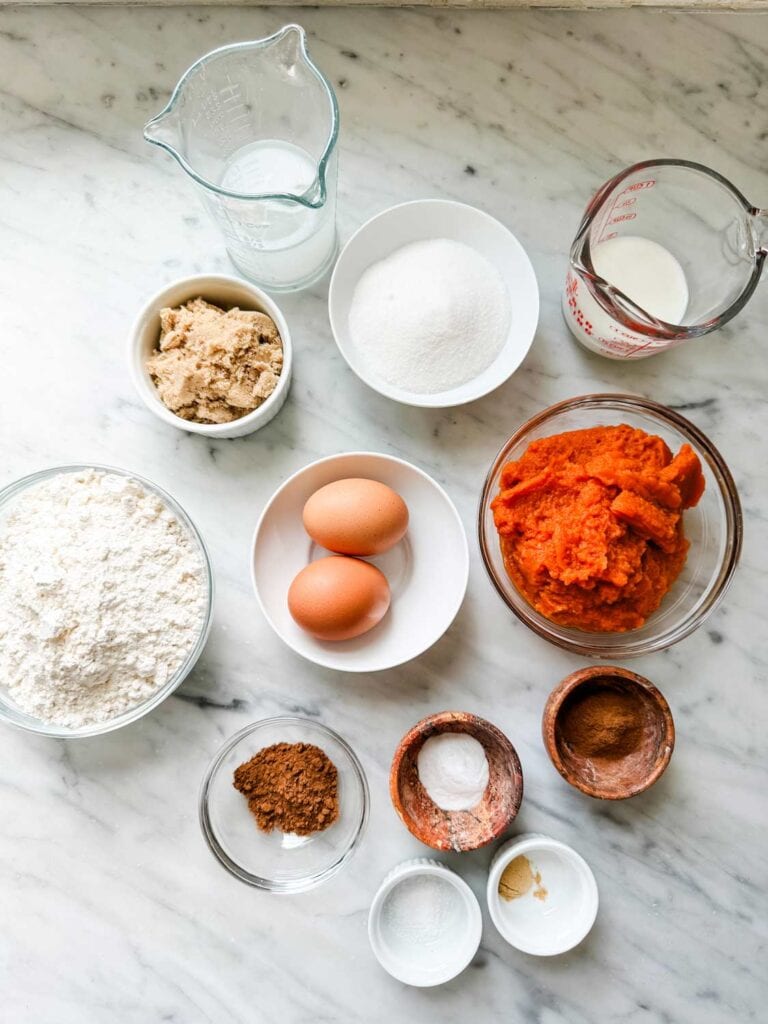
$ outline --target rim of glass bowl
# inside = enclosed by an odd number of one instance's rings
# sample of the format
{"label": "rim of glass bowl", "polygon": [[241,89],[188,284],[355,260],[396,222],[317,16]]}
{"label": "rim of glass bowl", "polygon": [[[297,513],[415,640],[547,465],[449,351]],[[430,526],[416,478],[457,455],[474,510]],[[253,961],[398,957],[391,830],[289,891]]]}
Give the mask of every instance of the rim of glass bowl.
{"label": "rim of glass bowl", "polygon": [[207,641],[211,626],[214,596],[214,580],[209,552],[198,529],[180,504],[161,487],[137,473],[117,467],[98,463],[83,463],[51,467],[25,476],[0,489],[0,519],[11,500],[24,490],[44,480],[59,475],[92,469],[136,480],[157,497],[169,508],[197,543],[204,569],[206,592],[206,609],[197,641],[184,661],[166,683],[144,702],[114,718],[77,729],[45,722],[18,709],[18,719],[8,713],[17,709],[0,704],[0,720],[23,730],[55,738],[82,738],[104,735],[136,721],[153,710],[178,688],[195,665]]}
{"label": "rim of glass bowl", "polygon": [[[536,634],[561,648],[580,655],[603,658],[634,657],[666,649],[693,633],[720,603],[731,581],[740,556],[743,537],[742,510],[735,482],[724,460],[715,446],[699,428],[677,412],[659,403],[638,396],[620,393],[598,393],[579,396],[556,403],[526,421],[505,443],[498,452],[484,481],[478,513],[478,536],[483,563],[495,589],[509,609]],[[703,455],[717,483],[725,515],[725,549],[719,570],[707,593],[691,614],[662,633],[632,641],[632,632],[604,634],[579,631],[557,625],[535,611],[520,594],[520,604],[513,603],[505,592],[505,582],[514,590],[511,580],[502,582],[497,576],[490,555],[490,545],[498,542],[498,535],[486,536],[485,513],[497,490],[497,477],[511,450],[528,436],[533,430],[563,413],[590,409],[605,409],[646,415],[678,431]],[[602,636],[625,637],[627,642],[608,645],[600,640]]]}
{"label": "rim of glass bowl", "polygon": [[[334,730],[322,723],[298,716],[280,715],[260,720],[245,727],[229,738],[214,756],[206,771],[201,785],[198,804],[199,820],[202,832],[208,846],[215,857],[226,870],[241,881],[255,888],[277,894],[296,894],[309,891],[335,875],[351,857],[358,847],[365,830],[369,815],[370,794],[364,770],[356,754],[347,742]],[[227,854],[217,839],[211,823],[209,811],[209,797],[211,784],[223,761],[233,748],[245,737],[262,729],[281,725],[308,726],[324,733],[338,743],[347,755],[361,788],[362,796],[362,811],[356,830],[345,850],[333,864],[319,872],[286,882],[272,880],[250,873]]]}

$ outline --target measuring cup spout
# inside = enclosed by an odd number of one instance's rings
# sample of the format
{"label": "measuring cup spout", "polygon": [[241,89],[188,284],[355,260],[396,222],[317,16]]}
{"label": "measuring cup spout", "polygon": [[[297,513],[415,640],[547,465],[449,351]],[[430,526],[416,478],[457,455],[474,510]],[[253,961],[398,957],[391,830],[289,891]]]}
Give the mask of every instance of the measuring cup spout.
{"label": "measuring cup spout", "polygon": [[145,125],[143,134],[146,141],[165,149],[177,156],[181,140],[181,130],[180,119],[174,107],[169,105]]}
{"label": "measuring cup spout", "polygon": [[297,63],[304,62],[309,60],[306,48],[306,33],[302,26],[292,23],[285,26],[272,37],[272,46],[275,50],[282,64],[288,68],[294,67]]}

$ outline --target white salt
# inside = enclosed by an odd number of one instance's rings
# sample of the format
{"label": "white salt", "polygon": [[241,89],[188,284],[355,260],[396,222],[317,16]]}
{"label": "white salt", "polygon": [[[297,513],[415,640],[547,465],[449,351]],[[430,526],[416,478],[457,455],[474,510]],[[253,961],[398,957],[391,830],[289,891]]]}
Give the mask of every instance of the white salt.
{"label": "white salt", "polygon": [[398,883],[387,896],[382,908],[381,927],[386,942],[391,946],[402,949],[407,946],[424,947],[435,947],[445,943],[452,944],[462,923],[463,904],[460,895],[452,884],[436,875],[428,874],[407,877]]}

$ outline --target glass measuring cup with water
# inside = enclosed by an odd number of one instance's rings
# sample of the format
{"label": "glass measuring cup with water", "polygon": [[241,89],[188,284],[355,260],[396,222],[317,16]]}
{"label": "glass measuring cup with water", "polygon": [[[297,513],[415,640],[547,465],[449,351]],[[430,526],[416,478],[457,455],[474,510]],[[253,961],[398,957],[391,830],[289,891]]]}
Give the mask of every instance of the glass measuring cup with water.
{"label": "glass measuring cup with water", "polygon": [[337,145],[339,122],[337,100],[329,82],[309,58],[304,29],[290,24],[268,38],[225,46],[200,58],[182,76],[164,110],[145,125],[144,138],[169,152],[194,183],[211,217],[221,229],[230,258],[241,273],[271,291],[302,289],[324,274],[334,259],[337,244],[336,221]]}
{"label": "glass measuring cup with water", "polygon": [[757,286],[768,250],[768,211],[753,207],[729,181],[711,169],[688,161],[665,159],[634,164],[603,185],[589,203],[572,246],[562,308],[568,327],[580,343],[604,356],[620,359],[641,359],[720,328],[743,308]]}

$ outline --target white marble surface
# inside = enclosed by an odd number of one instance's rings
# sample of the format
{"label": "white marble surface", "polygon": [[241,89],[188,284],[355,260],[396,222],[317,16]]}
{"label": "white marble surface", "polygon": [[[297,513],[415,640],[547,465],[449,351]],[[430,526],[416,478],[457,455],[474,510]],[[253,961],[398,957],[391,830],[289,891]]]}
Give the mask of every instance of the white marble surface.
{"label": "white marble surface", "polygon": [[[3,819],[0,831],[0,1019],[5,1022],[353,1022],[504,1020],[542,1024],[742,1024],[766,1020],[765,693],[766,324],[768,284],[728,331],[664,357],[625,367],[589,355],[570,342],[558,310],[567,247],[590,190],[628,161],[673,154],[707,162],[733,179],[757,204],[768,205],[768,17],[719,15],[398,12],[369,10],[5,9],[0,12],[0,250],[2,306],[2,482],[61,461],[99,460],[137,470],[170,489],[190,511],[212,547],[219,590],[215,626],[204,658],[181,692],[140,724],[94,741],[55,742],[3,728],[0,755]],[[164,281],[195,271],[229,269],[222,247],[171,161],[143,143],[140,129],[193,58],[217,44],[262,35],[298,16],[310,32],[313,55],[337,84],[343,120],[340,195],[342,234],[392,202],[430,194],[474,202],[507,222],[528,248],[541,282],[541,330],[523,369],[495,395],[461,410],[436,412],[402,409],[368,391],[343,365],[328,331],[324,287],[285,302],[297,350],[293,394],[274,424],[245,440],[215,443],[164,428],[139,403],[126,374],[124,338],[138,304]],[[557,399],[596,389],[627,389],[683,408],[719,445],[739,482],[747,519],[742,566],[723,606],[699,633],[665,654],[633,663],[666,692],[676,717],[679,743],[668,774],[652,791],[626,804],[602,806],[569,789],[550,765],[539,739],[540,712],[551,685],[582,662],[544,644],[510,616],[485,577],[473,537],[475,506],[485,469],[500,444],[525,417]],[[596,927],[581,949],[555,960],[533,960],[504,945],[487,918],[481,952],[463,976],[439,990],[409,990],[383,974],[367,948],[365,911],[380,879],[397,860],[425,852],[403,829],[389,804],[385,779],[396,741],[419,716],[449,707],[469,709],[491,718],[510,735],[522,758],[527,792],[517,826],[550,833],[574,845],[594,867],[603,901]],[[360,446],[404,456],[434,473],[456,500],[474,544],[468,599],[449,634],[423,658],[397,671],[360,679],[317,669],[292,655],[263,622],[250,588],[246,550],[260,506],[285,476],[315,457]],[[372,788],[372,820],[360,852],[338,879],[302,898],[272,898],[242,886],[219,867],[204,845],[196,820],[197,784],[221,740],[256,717],[293,711],[318,717],[346,735],[361,756]],[[449,859],[481,894],[490,851]]]}

